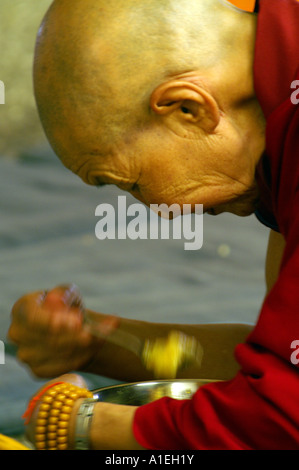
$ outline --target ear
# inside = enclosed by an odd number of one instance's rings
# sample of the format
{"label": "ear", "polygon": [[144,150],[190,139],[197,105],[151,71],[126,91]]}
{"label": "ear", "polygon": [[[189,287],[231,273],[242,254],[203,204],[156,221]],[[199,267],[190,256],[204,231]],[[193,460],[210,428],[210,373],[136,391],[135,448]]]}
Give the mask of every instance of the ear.
{"label": "ear", "polygon": [[220,120],[220,110],[213,96],[201,87],[193,83],[186,81],[173,80],[163,84],[156,88],[151,97],[151,109],[157,114],[163,116],[171,116],[176,119],[179,119],[182,124],[194,124],[200,127],[207,132],[213,132]]}

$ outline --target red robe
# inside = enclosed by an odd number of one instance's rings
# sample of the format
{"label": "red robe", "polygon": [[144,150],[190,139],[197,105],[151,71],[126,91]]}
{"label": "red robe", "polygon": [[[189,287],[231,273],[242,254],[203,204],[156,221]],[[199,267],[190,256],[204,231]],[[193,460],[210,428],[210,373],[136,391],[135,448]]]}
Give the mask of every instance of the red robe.
{"label": "red robe", "polygon": [[[259,450],[299,450],[299,366],[290,358],[296,356],[292,343],[299,338],[299,108],[294,99],[295,89],[290,88],[293,81],[299,80],[299,3],[295,0],[260,0],[256,46],[255,73],[256,92],[267,120],[265,165],[260,166],[257,174],[262,193],[260,213],[270,217],[270,225],[274,224],[286,239],[286,246],[278,280],[263,303],[257,324],[245,343],[237,346],[235,353],[240,369],[236,377],[229,381],[213,383],[200,388],[191,400],[177,400],[164,398],[139,408],[136,413],[133,428],[136,439],[144,448],[159,450],[211,450],[215,449],[244,450],[248,449]],[[261,168],[269,168],[265,179],[261,177]],[[267,181],[270,187],[264,186]]]}

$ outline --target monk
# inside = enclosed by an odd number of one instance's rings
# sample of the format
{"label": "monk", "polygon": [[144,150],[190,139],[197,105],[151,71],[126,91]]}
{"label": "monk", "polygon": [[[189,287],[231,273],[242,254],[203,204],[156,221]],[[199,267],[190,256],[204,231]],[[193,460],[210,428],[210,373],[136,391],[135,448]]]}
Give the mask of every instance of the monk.
{"label": "monk", "polygon": [[[182,371],[180,377],[218,378],[223,380],[202,387],[191,400],[162,399],[139,408],[95,403],[86,447],[92,449],[299,449],[298,368],[291,360],[291,345],[299,332],[298,299],[299,247],[298,185],[299,123],[298,107],[290,98],[298,77],[298,47],[299,3],[295,0],[261,0],[256,6],[256,13],[246,13],[221,0],[112,0],[55,0],[45,18],[38,35],[34,68],[35,94],[41,120],[50,143],[63,164],[89,185],[114,184],[145,204],[202,204],[206,213],[216,215],[226,211],[243,217],[255,213],[258,219],[270,229],[266,268],[267,294],[254,329],[245,325],[179,325],[182,331],[197,336],[205,351],[201,368]],[[83,328],[80,296],[69,287],[59,286],[47,292],[36,292],[25,295],[14,304],[9,337],[18,345],[18,357],[39,377],[55,377],[73,370],[93,372],[123,380],[146,380],[152,378],[140,361],[125,350],[94,338]],[[101,321],[103,335],[117,327],[135,334],[142,339],[166,334],[172,326],[110,317],[101,313],[89,312]],[[75,428],[80,399],[73,409],[68,429],[68,448],[76,447]],[[32,436],[37,427],[35,412],[29,426]]]}

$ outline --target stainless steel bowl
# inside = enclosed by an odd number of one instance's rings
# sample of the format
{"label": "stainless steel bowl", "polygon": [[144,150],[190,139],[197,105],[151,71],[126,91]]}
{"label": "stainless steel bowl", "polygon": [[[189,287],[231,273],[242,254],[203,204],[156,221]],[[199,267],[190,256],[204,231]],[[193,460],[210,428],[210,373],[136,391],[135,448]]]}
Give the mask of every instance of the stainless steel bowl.
{"label": "stainless steel bowl", "polygon": [[154,401],[164,397],[169,397],[181,400],[184,399],[190,399],[198,389],[202,386],[215,381],[216,380],[156,380],[158,381],[143,382],[129,383],[101,388],[93,391],[94,397],[99,401],[125,405],[140,406]]}

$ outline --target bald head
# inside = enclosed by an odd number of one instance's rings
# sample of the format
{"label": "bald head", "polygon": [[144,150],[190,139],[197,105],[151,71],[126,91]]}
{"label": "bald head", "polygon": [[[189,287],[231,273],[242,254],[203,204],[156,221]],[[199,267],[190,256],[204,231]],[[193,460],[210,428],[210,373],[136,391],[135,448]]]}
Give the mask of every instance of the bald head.
{"label": "bald head", "polygon": [[34,72],[35,93],[41,119],[50,142],[58,155],[66,157],[75,143],[78,152],[107,152],[110,146],[125,138],[134,138],[134,133],[150,124],[150,98],[155,88],[173,76],[199,69],[203,75],[222,63],[229,63],[241,47],[240,34],[246,35],[247,16],[232,9],[219,0],[104,0],[55,0],[45,18],[38,36]]}

